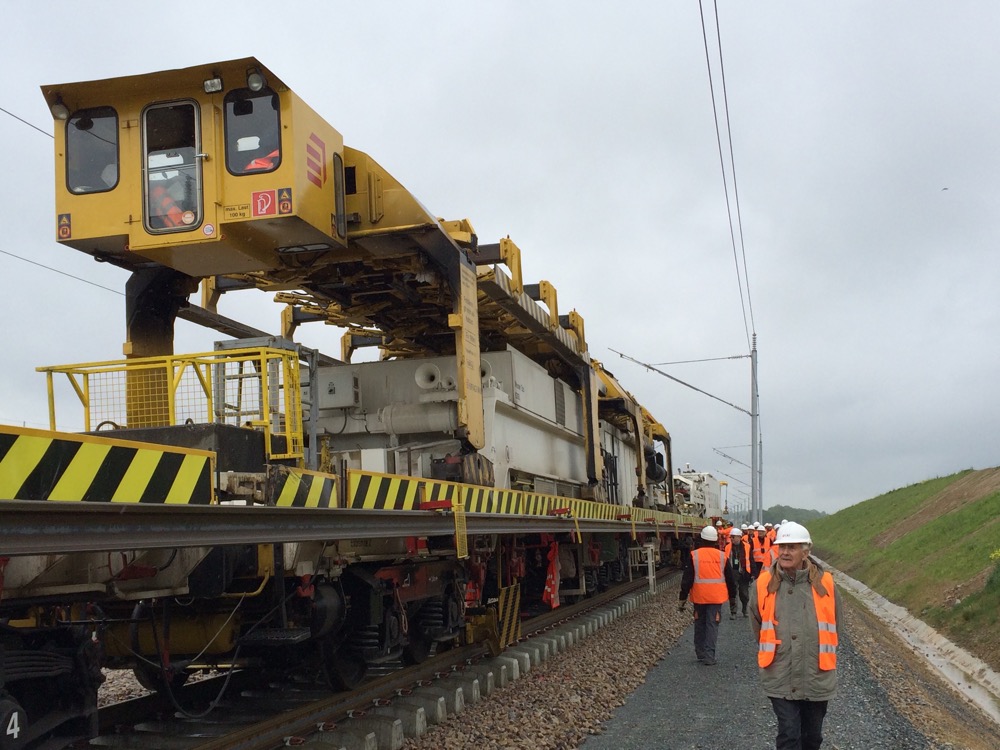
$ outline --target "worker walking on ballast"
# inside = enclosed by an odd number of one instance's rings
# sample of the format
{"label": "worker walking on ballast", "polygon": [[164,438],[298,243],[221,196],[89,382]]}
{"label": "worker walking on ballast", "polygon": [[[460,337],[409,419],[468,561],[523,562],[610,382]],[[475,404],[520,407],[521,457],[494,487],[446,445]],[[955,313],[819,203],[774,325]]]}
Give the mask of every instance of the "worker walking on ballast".
{"label": "worker walking on ballast", "polygon": [[723,602],[729,601],[731,615],[735,615],[737,586],[733,570],[723,550],[718,549],[718,533],[713,526],[707,526],[702,529],[695,548],[691,553],[691,564],[684,570],[681,583],[679,612],[685,609],[689,593],[694,609],[694,645],[697,658],[706,666],[716,665],[716,644]]}
{"label": "worker walking on ballast", "polygon": [[[734,527],[728,532],[732,541],[729,557],[730,565],[732,566],[737,583],[738,594],[742,610],[742,617],[748,617],[749,586],[752,580],[750,546],[744,543],[742,532],[739,528]],[[731,609],[730,619],[735,619],[735,609]]]}
{"label": "worker walking on ballast", "polygon": [[837,686],[838,617],[841,607],[832,575],[810,557],[812,545],[808,530],[797,522],[782,523],[775,540],[779,553],[775,563],[762,570],[750,592],[751,623],[758,642],[758,661],[762,689],[771,701],[778,723],[776,750],[817,750],[822,745],[822,727],[829,700],[834,696]]}

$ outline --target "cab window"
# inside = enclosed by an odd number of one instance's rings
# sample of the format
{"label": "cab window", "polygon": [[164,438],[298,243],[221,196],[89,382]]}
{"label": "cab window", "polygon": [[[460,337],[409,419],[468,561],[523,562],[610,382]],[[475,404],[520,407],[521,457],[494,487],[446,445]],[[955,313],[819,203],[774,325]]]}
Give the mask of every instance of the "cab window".
{"label": "cab window", "polygon": [[226,162],[228,171],[234,175],[267,173],[276,170],[281,162],[280,125],[279,100],[277,94],[267,87],[256,93],[248,89],[231,90],[225,97]]}
{"label": "cab window", "polygon": [[342,238],[346,237],[347,231],[347,221],[345,199],[345,185],[343,160],[340,154],[335,152],[333,156],[334,174],[335,221],[334,223],[337,235]]}
{"label": "cab window", "polygon": [[202,218],[201,144],[197,104],[193,102],[176,102],[148,107],[143,113],[143,143],[145,186],[145,227],[152,232],[188,231],[200,225]]}
{"label": "cab window", "polygon": [[110,107],[98,107],[75,112],[66,122],[66,178],[68,191],[77,194],[96,193],[112,190],[118,183],[119,175],[118,119],[115,110]]}

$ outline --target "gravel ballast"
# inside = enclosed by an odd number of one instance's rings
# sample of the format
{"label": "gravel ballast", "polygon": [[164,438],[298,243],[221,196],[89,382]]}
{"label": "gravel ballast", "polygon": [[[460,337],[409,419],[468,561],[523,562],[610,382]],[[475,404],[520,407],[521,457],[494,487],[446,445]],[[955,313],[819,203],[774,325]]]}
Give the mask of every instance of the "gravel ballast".
{"label": "gravel ballast", "polygon": [[[691,614],[677,612],[677,582],[672,583],[650,603],[602,629],[578,645],[532,669],[526,676],[417,740],[406,740],[408,750],[514,749],[529,748],[603,750],[676,749],[725,747],[729,750],[755,750],[774,746],[775,720],[768,699],[759,692],[754,646],[748,619],[730,621],[724,613],[719,640],[719,664],[710,668],[699,663],[693,654]],[[932,673],[886,628],[847,597],[838,660],[840,688],[826,715],[824,748],[842,750],[993,750],[1000,746],[1000,728]]]}
{"label": "gravel ballast", "polygon": [[[754,647],[748,619],[730,621],[725,613],[720,627],[719,664],[709,668],[698,663],[693,654],[691,612],[678,613],[676,579],[649,602],[533,669],[529,673],[421,738],[406,740],[404,747],[413,750],[569,749],[600,750],[681,750],[722,747],[732,750],[757,750],[774,746],[775,721],[768,700],[759,692]],[[851,596],[842,591],[843,612],[838,663],[840,687],[826,717],[824,747],[833,750],[995,750],[1000,747],[1000,727],[930,670],[917,655]],[[129,673],[111,672],[102,692],[102,703],[135,695],[137,686]]]}

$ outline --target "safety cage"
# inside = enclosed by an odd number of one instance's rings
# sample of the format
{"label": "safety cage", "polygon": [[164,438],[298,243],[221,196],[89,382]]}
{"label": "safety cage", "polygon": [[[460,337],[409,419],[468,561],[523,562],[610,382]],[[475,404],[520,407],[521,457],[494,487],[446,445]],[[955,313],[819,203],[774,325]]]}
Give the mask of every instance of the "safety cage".
{"label": "safety cage", "polygon": [[295,352],[264,347],[102,362],[41,367],[37,370],[46,374],[49,405],[50,430],[57,430],[56,397],[56,374],[65,375],[83,410],[82,429],[87,432],[111,429],[164,427],[188,424],[222,424],[264,431],[267,456],[272,459],[302,459],[304,454],[300,373],[298,356]]}

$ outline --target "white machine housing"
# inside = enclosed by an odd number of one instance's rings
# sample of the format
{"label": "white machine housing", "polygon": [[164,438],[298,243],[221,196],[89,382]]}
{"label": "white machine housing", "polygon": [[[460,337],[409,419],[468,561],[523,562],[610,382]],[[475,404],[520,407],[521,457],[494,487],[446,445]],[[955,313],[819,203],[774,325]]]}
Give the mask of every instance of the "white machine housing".
{"label": "white machine housing", "polygon": [[[455,357],[445,356],[349,364],[318,368],[316,376],[319,387],[319,431],[329,443],[337,471],[341,467],[430,478],[432,460],[459,453]],[[581,395],[565,382],[550,375],[544,368],[513,348],[480,354],[486,443],[479,453],[493,463],[496,487],[526,490],[569,497],[587,497],[586,442]],[[604,453],[615,457],[616,476],[605,475],[595,493],[599,500],[612,496],[622,505],[631,505],[639,490],[634,436],[603,420],[600,424],[600,445]]]}
{"label": "white machine housing", "polygon": [[688,463],[684,470],[674,475],[675,493],[675,503],[682,513],[699,516],[707,518],[723,516],[725,511],[721,503],[721,494],[720,483],[711,473],[694,471]]}

